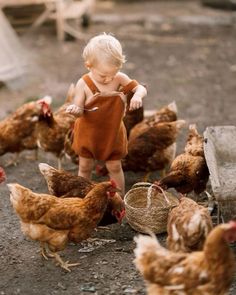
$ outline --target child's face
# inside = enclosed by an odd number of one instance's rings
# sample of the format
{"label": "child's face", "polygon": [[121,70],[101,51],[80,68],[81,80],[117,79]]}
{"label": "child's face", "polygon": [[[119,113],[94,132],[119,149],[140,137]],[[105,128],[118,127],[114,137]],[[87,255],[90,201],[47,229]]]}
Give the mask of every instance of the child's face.
{"label": "child's face", "polygon": [[102,64],[98,64],[98,65],[90,67],[90,71],[92,75],[92,78],[97,82],[101,84],[109,84],[114,78],[119,70],[118,68],[114,66],[110,66]]}

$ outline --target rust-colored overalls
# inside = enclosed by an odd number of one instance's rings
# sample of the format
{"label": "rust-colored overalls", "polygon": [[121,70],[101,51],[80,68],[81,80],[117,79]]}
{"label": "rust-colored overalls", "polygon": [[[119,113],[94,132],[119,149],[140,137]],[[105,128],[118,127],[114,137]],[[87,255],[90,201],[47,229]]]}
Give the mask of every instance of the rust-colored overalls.
{"label": "rust-colored overalls", "polygon": [[93,112],[84,112],[84,114],[76,120],[74,128],[74,137],[72,147],[79,156],[86,158],[91,158],[104,161],[111,160],[119,160],[126,156],[127,152],[127,135],[123,120],[125,109],[124,93],[125,95],[138,85],[137,81],[133,80],[120,91],[115,91],[111,93],[101,93],[87,73],[82,77],[85,82],[92,92],[93,93],[93,97],[91,101],[85,105],[85,108],[92,108],[96,106],[100,109]]}

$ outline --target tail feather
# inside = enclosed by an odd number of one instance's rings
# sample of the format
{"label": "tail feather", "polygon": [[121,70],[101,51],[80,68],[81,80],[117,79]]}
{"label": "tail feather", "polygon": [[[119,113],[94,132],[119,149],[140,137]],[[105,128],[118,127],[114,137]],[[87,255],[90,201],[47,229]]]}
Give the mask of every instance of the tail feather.
{"label": "tail feather", "polygon": [[150,236],[140,235],[134,238],[134,239],[137,244],[137,245],[134,251],[135,256],[134,263],[136,267],[144,277],[144,278],[150,282],[154,280],[152,278],[159,277],[162,279],[156,266],[157,262],[167,258],[168,256],[168,250],[162,247],[159,243],[156,237],[155,237],[153,233],[152,236]]}
{"label": "tail feather", "polygon": [[189,130],[192,130],[196,132],[197,134],[198,132],[197,133],[197,128],[196,124],[190,124],[189,126]]}
{"label": "tail feather", "polygon": [[173,124],[177,124],[176,125],[177,130],[179,130],[186,125],[186,121],[184,120],[178,120],[173,122],[175,123]]}
{"label": "tail feather", "polygon": [[197,125],[195,124],[190,124],[189,127],[189,135],[196,136],[200,136],[200,135],[197,129]]}
{"label": "tail feather", "polygon": [[45,215],[51,208],[53,203],[59,199],[49,194],[43,194],[35,193],[30,189],[23,186],[17,183],[11,183],[7,185],[10,191],[10,200],[14,209],[15,209],[16,213],[20,218],[24,222],[28,222],[37,221]]}
{"label": "tail feather", "polygon": [[153,259],[156,258],[158,259],[159,257],[167,255],[169,251],[165,248],[161,246],[155,235],[151,231],[149,232],[150,236],[144,235],[140,235],[136,237],[134,237],[134,241],[136,242],[137,246],[134,252],[136,258],[136,262],[139,264],[140,261],[144,261],[142,262],[145,263],[146,259],[149,260],[151,256]]}
{"label": "tail feather", "polygon": [[178,109],[175,101],[174,101],[169,104],[168,105],[168,109],[176,113],[177,115]]}
{"label": "tail feather", "polygon": [[154,252],[161,247],[158,241],[155,236],[140,235],[135,237],[134,238],[135,243],[136,241],[137,246],[134,251],[134,253],[137,259],[141,258],[143,255],[149,252],[155,253]]}
{"label": "tail feather", "polygon": [[42,175],[45,176],[51,176],[53,173],[54,172],[58,171],[53,167],[45,163],[39,163],[39,169]]}

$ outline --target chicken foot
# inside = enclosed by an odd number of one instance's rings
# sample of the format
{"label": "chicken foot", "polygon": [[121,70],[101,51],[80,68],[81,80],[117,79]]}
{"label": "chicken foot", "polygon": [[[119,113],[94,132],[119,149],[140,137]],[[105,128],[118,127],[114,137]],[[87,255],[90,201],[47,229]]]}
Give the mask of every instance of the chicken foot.
{"label": "chicken foot", "polygon": [[46,248],[46,244],[42,242],[40,244],[41,251],[41,255],[47,260],[49,259],[47,258],[55,258],[59,265],[64,269],[70,272],[71,272],[70,268],[68,267],[72,267],[78,265],[80,264],[78,263],[73,263],[69,264],[68,261],[64,262],[60,256],[60,255],[56,253],[48,252]]}
{"label": "chicken foot", "polygon": [[17,166],[17,165],[19,162],[19,153],[15,153],[13,157],[11,158],[13,159],[11,159],[3,166],[7,168],[8,167],[13,166]]}
{"label": "chicken foot", "polygon": [[66,261],[66,262],[62,260],[62,259],[58,253],[51,253],[52,257],[54,257],[58,263],[59,265],[59,266],[68,271],[71,272],[70,267],[76,266],[80,264],[78,263],[69,263],[69,261]]}

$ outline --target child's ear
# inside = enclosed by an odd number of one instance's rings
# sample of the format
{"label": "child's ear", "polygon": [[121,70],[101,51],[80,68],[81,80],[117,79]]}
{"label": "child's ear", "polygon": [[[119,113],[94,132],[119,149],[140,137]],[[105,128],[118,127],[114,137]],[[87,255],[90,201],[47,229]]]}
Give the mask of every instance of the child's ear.
{"label": "child's ear", "polygon": [[88,70],[89,69],[91,68],[91,64],[87,61],[85,62],[85,66]]}

